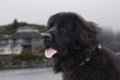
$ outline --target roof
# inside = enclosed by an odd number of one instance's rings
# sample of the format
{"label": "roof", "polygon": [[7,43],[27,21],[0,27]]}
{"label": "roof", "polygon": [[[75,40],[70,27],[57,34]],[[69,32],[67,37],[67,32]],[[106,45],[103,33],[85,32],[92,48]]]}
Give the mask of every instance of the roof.
{"label": "roof", "polygon": [[23,26],[25,27],[21,27],[17,28],[17,33],[26,32],[34,32],[39,33],[39,29],[35,27],[30,26],[32,27],[28,26]]}

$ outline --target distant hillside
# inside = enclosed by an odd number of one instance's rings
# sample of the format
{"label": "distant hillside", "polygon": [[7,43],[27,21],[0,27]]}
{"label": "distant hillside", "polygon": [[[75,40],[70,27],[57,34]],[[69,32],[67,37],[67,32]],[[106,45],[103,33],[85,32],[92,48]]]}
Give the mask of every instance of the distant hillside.
{"label": "distant hillside", "polygon": [[20,27],[29,26],[30,27],[34,27],[39,29],[39,32],[44,32],[46,30],[44,25],[32,24],[25,22],[19,22],[15,19],[13,22],[13,23],[5,25],[0,26],[0,35],[4,34],[8,35],[13,34],[15,33],[17,28]]}

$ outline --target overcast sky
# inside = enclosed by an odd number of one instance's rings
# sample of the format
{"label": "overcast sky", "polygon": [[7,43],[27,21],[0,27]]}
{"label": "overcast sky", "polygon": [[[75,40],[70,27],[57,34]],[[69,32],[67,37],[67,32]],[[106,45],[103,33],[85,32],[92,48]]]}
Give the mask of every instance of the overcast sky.
{"label": "overcast sky", "polygon": [[69,12],[67,11],[75,12],[81,15],[87,20],[92,21],[100,25],[107,27],[111,27],[115,30],[120,30],[120,26],[119,28],[120,22],[120,0],[0,0],[0,25],[8,24],[12,22],[15,18],[19,20],[17,21],[25,21],[29,23],[45,24],[45,26],[50,15],[54,14],[58,12]]}

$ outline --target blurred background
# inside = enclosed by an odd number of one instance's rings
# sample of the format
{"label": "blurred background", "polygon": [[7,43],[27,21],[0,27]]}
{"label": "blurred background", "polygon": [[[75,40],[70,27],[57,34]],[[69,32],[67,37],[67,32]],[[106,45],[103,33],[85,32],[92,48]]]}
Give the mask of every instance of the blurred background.
{"label": "blurred background", "polygon": [[100,36],[100,42],[102,45],[107,47],[113,50],[116,54],[116,55],[120,53],[120,26],[119,28],[120,22],[120,1],[118,0],[75,0],[25,0],[0,0],[0,11],[1,9],[0,18],[0,80],[26,80],[26,78],[29,80],[61,80],[61,74],[54,74],[51,67],[53,62],[49,59],[45,58],[44,53],[44,49],[43,40],[40,35],[41,32],[45,32],[48,18],[52,15],[59,12],[74,12],[81,15],[83,17],[87,20],[90,21],[95,22],[102,30]]}

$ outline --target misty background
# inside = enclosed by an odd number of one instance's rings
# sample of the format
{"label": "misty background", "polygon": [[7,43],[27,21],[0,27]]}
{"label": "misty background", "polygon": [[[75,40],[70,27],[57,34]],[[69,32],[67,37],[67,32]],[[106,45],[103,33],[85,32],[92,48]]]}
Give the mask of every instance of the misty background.
{"label": "misty background", "polygon": [[[0,27],[7,25],[12,25],[12,22],[14,25],[14,21],[15,19],[19,22],[23,22],[27,24],[27,23],[34,24],[46,26],[47,22],[47,21],[51,15],[52,15],[59,12],[74,12],[81,15],[84,18],[89,21],[91,21],[97,24],[102,29],[101,34],[100,41],[103,45],[108,47],[112,49],[113,51],[118,52],[120,51],[120,38],[119,40],[120,32],[120,26],[119,28],[120,22],[120,1],[118,0],[0,0],[0,11],[1,9],[0,18]],[[13,29],[6,29],[6,33],[4,30],[0,32],[9,34],[13,31]],[[10,33],[8,33],[8,30],[9,30]],[[20,24],[21,26],[21,23],[17,23]]]}
{"label": "misty background", "polygon": [[[56,13],[61,12],[74,12],[81,15],[84,18],[89,21],[95,22],[102,30],[100,36],[100,44],[102,44],[102,46],[105,46],[111,49],[116,53],[120,53],[120,26],[119,28],[120,22],[120,0],[0,0],[0,46],[1,49],[0,54],[2,53],[2,50],[4,52],[4,49],[12,48],[13,44],[10,44],[5,41],[11,42],[11,39],[14,43],[17,42],[13,39],[20,40],[18,41],[24,40],[30,43],[30,45],[25,46],[21,45],[18,47],[18,51],[21,47],[22,52],[19,54],[20,55],[11,53],[12,54],[8,55],[5,54],[0,55],[0,80],[26,80],[26,78],[29,80],[51,80],[49,79],[56,80],[60,80],[62,79],[61,74],[59,74],[55,75],[50,67],[52,66],[52,61],[44,57],[44,50],[43,41],[41,45],[35,43],[37,42],[39,43],[42,39],[38,36],[36,40],[36,41],[33,39],[36,35],[39,35],[39,33],[43,32],[47,29],[45,27],[50,16]],[[24,32],[18,33],[17,31],[21,29],[25,30],[25,26],[26,27],[26,31],[30,29],[34,31],[34,30],[38,30],[37,31],[33,37],[33,32],[31,32],[26,35],[25,36]],[[39,47],[32,50],[36,52],[32,52],[31,46],[36,47],[36,45]],[[34,40],[33,41],[34,45],[31,45],[31,43],[32,39]],[[20,36],[21,40],[20,39],[16,37]],[[6,44],[1,44],[3,42]],[[30,38],[26,37],[30,36]]]}
{"label": "misty background", "polygon": [[18,19],[20,21],[25,21],[31,23],[42,24],[46,25],[48,19],[50,15],[54,14],[58,12],[67,12],[72,11],[70,12],[75,12],[81,15],[87,20],[92,21],[96,23],[102,27],[104,28],[105,27],[111,28],[115,31],[119,31],[120,29],[119,24],[120,26],[120,8],[120,1],[118,0],[0,0],[0,11],[1,9],[0,16],[0,25],[2,25],[10,23],[15,19]]}
{"label": "misty background", "polygon": [[[56,13],[61,12],[74,12],[81,15],[84,18],[89,21],[91,21],[97,24],[102,29],[101,31],[100,38],[100,42],[102,45],[107,47],[113,50],[114,52],[119,53],[120,51],[120,26],[119,28],[120,22],[120,8],[119,10],[120,5],[120,1],[118,0],[76,0],[53,0],[0,0],[0,11],[1,9],[0,16],[0,41],[8,41],[9,43],[9,39],[13,38],[16,34],[16,40],[18,35],[22,35],[19,37],[30,36],[29,33],[25,36],[24,32],[20,33],[17,32],[21,26],[22,27],[25,29],[26,25],[28,28],[29,29],[34,30],[35,27],[36,28],[38,33],[35,33],[34,36],[31,36],[31,39],[40,33],[45,31],[45,27],[50,16]],[[23,50],[20,56],[11,56],[14,57],[16,59],[21,58],[27,59],[26,58],[26,54],[30,60],[33,59],[33,55],[35,59],[37,57],[32,54],[34,54],[38,52],[30,52],[32,46],[34,45],[28,45],[26,46],[29,47],[29,50]],[[43,61],[40,59],[44,59],[44,54],[43,56],[44,51],[44,48],[40,46],[38,49],[39,53],[41,53],[39,60],[36,62]],[[2,47],[5,46],[0,44],[1,48]],[[14,38],[13,41],[15,42]],[[23,52],[24,55],[23,55],[22,55]],[[32,41],[35,42],[37,41]],[[7,44],[10,45],[12,44]],[[30,54],[30,53],[31,53],[31,57]],[[32,28],[33,26],[34,28]],[[39,40],[38,42],[40,42]],[[24,47],[23,45],[22,47]],[[8,62],[8,59],[7,60]]]}

